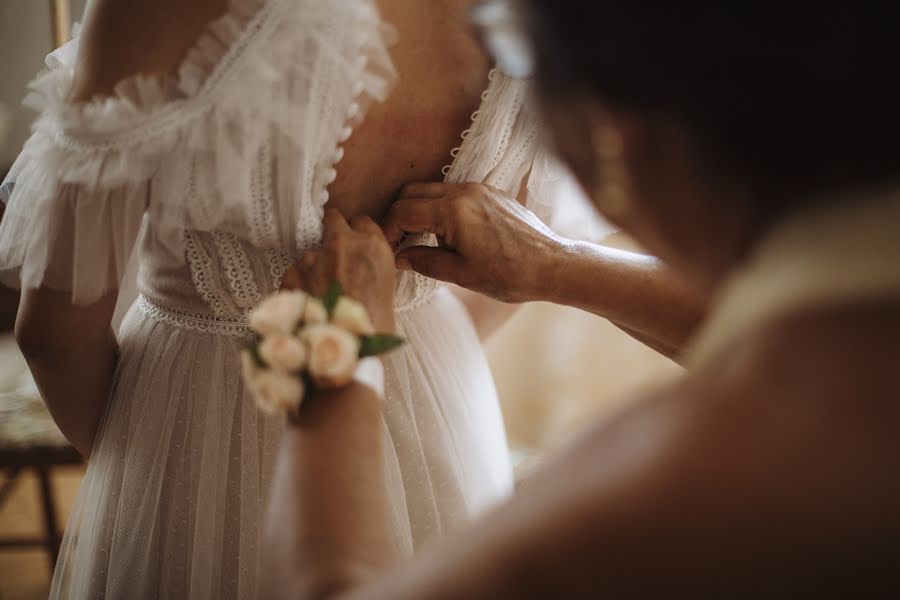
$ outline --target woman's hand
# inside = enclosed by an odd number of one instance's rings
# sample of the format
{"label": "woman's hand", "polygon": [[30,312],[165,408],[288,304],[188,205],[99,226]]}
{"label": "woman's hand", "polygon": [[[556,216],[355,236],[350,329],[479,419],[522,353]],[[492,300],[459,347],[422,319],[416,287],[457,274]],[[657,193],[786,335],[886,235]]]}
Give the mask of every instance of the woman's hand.
{"label": "woman's hand", "polygon": [[505,302],[523,302],[537,299],[553,274],[552,259],[561,253],[566,243],[516,200],[493,188],[475,183],[459,184],[426,183],[407,185],[383,222],[386,238],[395,246],[409,233],[433,233],[438,237],[441,247],[414,246],[400,251],[397,256],[399,268],[411,269],[427,276],[449,282]]}
{"label": "woman's hand", "polygon": [[394,255],[379,226],[368,217],[357,217],[348,222],[338,210],[330,209],[325,213],[323,243],[320,249],[307,252],[298,263],[285,274],[282,285],[283,289],[300,289],[316,296],[322,296],[335,280],[342,285],[345,295],[363,304],[368,311],[376,330],[380,333],[393,333],[395,328],[393,303],[396,272]]}

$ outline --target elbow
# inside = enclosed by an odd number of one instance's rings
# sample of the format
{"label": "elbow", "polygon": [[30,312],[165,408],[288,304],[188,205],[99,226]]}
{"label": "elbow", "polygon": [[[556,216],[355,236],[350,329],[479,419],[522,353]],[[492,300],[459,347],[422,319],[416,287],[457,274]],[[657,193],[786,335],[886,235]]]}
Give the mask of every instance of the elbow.
{"label": "elbow", "polygon": [[73,346],[69,344],[68,335],[61,331],[54,331],[54,327],[49,326],[47,321],[41,317],[40,313],[27,313],[21,313],[16,321],[14,329],[14,337],[21,352],[29,363],[40,363],[54,361],[72,352]]}
{"label": "elbow", "polygon": [[106,297],[103,302],[89,307],[76,307],[71,305],[68,295],[40,291],[24,296],[17,316],[13,333],[21,351],[29,361],[46,361],[72,357],[79,350],[92,350],[109,344],[111,335],[110,324],[115,304],[115,296]]}
{"label": "elbow", "polygon": [[29,362],[43,358],[56,352],[59,341],[54,342],[39,319],[24,317],[20,315],[14,325],[14,337],[21,352]]}

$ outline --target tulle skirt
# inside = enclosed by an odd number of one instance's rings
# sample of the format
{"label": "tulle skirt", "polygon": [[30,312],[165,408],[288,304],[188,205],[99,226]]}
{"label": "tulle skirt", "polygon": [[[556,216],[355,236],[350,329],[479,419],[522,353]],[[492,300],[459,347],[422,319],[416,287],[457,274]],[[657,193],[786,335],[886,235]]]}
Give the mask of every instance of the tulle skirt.
{"label": "tulle skirt", "polygon": [[[239,339],[189,331],[150,316],[135,305],[122,324],[120,360],[113,393],[67,529],[52,586],[52,598],[253,598],[257,597],[261,523],[283,423],[258,412],[240,380]],[[511,490],[511,474],[499,406],[486,361],[465,311],[449,292],[441,289],[423,306],[398,316],[398,328],[410,343],[386,359],[385,458],[394,537],[399,553],[410,554],[503,497]]]}

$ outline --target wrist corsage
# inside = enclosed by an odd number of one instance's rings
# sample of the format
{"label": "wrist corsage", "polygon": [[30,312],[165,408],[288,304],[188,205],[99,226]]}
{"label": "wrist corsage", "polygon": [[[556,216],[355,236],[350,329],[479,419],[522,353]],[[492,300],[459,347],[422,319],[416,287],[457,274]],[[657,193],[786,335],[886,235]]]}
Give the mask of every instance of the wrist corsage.
{"label": "wrist corsage", "polygon": [[344,295],[341,285],[335,282],[322,298],[313,297],[301,291],[281,291],[269,297],[250,313],[249,322],[255,338],[242,352],[242,362],[245,381],[261,410],[269,414],[288,414],[297,413],[309,389],[334,389],[347,386],[355,380],[361,360],[383,354],[403,345],[405,340],[394,335],[377,333],[364,306]]}

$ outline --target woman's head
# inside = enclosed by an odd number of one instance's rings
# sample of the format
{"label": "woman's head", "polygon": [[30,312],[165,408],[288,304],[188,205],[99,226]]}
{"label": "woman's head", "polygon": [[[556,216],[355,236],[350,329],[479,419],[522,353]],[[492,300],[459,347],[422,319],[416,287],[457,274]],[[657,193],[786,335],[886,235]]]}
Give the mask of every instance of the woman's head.
{"label": "woman's head", "polygon": [[789,0],[775,4],[748,0],[713,2],[698,0],[525,0],[526,27],[536,47],[538,80],[546,115],[559,147],[601,209],[655,251],[684,266],[710,250],[701,240],[729,234],[735,224],[758,228],[798,203],[850,187],[879,185],[896,179],[900,162],[900,9],[896,3],[864,0],[831,7],[829,3]]}

